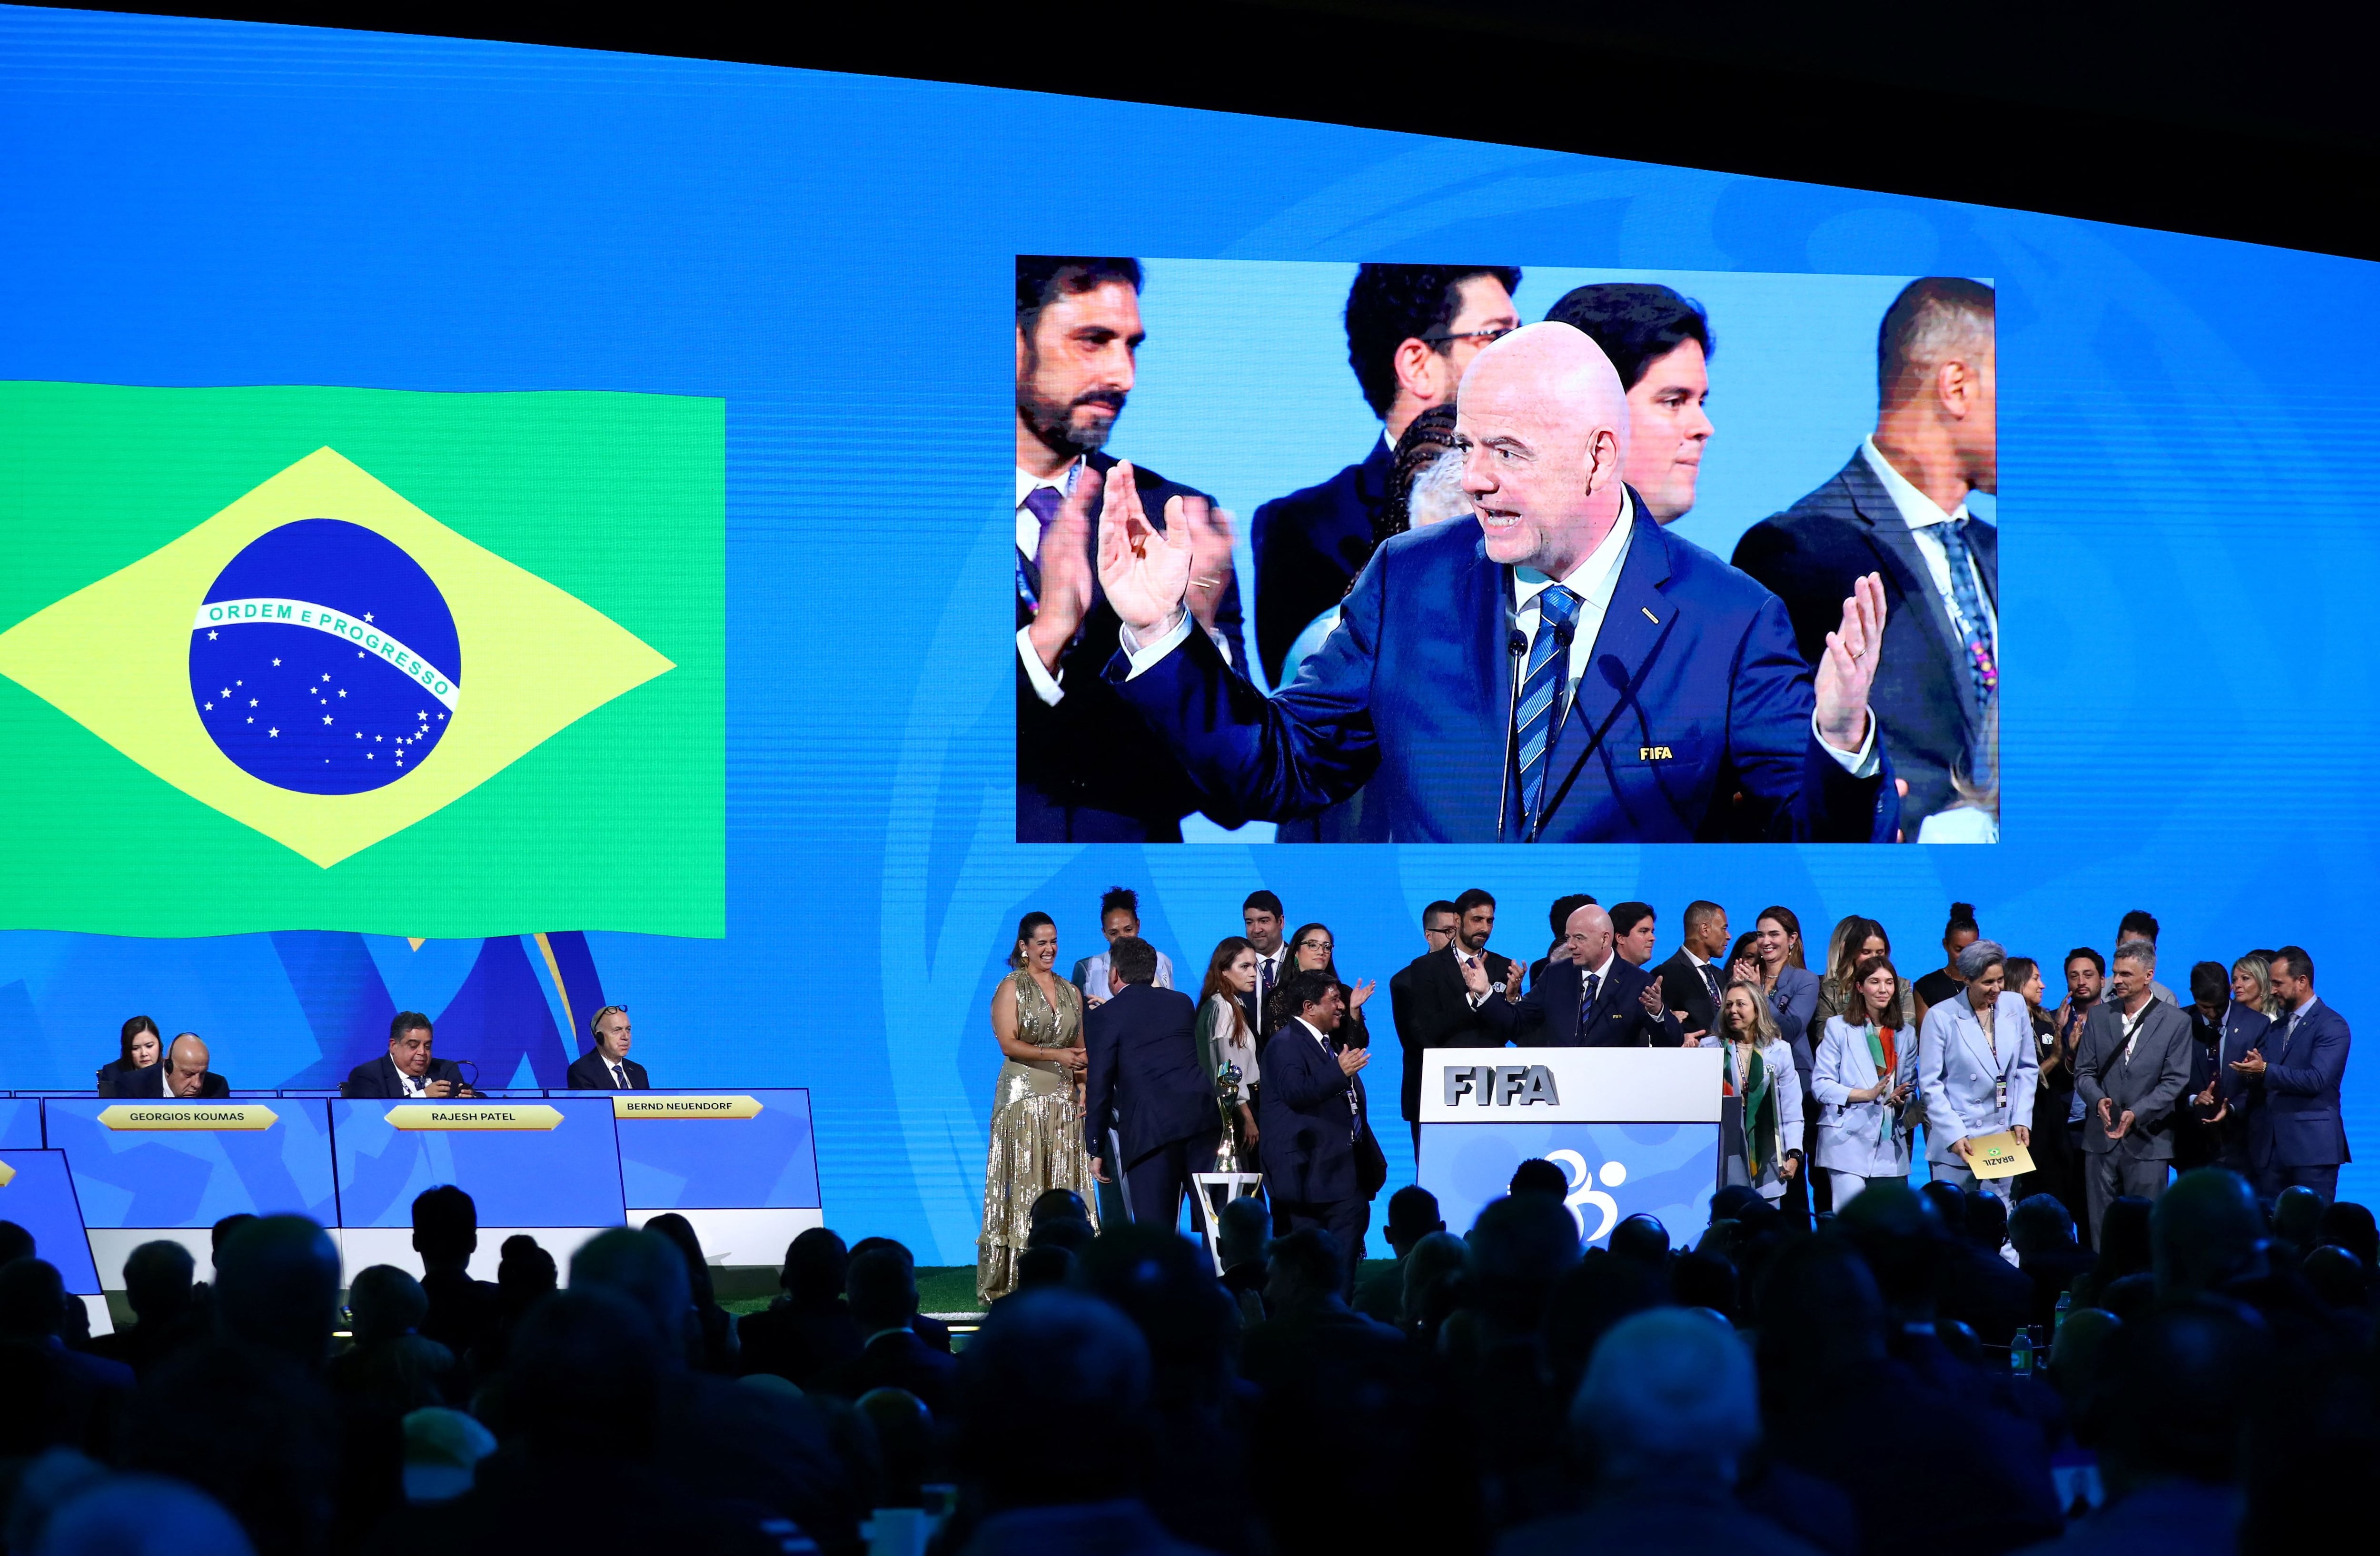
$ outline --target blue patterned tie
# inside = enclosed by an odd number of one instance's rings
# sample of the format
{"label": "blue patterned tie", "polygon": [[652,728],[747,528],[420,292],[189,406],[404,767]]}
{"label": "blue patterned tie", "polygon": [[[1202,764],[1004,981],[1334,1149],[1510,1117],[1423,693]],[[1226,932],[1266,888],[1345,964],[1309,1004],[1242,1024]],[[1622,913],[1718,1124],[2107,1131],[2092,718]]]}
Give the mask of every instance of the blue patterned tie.
{"label": "blue patterned tie", "polygon": [[1540,784],[1567,675],[1568,656],[1560,628],[1574,622],[1581,598],[1561,585],[1551,585],[1537,595],[1540,620],[1528,655],[1526,671],[1514,717],[1521,778],[1521,818],[1525,831],[1539,797]]}
{"label": "blue patterned tie", "polygon": [[1978,710],[1989,709],[1998,678],[1996,654],[1963,530],[1970,519],[1962,516],[1932,528],[1944,545],[1954,601],[1960,615]]}
{"label": "blue patterned tie", "polygon": [[1577,1027],[1578,1036],[1583,1039],[1587,1036],[1590,1015],[1595,1004],[1599,986],[1599,976],[1594,972],[1586,972],[1583,978]]}
{"label": "blue patterned tie", "polygon": [[[1043,539],[1063,503],[1063,495],[1055,488],[1044,486],[1028,492],[1024,504],[1038,520]],[[1028,610],[1038,611],[1040,577],[1037,544],[1036,554],[1029,557],[1019,549],[1016,566],[1018,594]]]}

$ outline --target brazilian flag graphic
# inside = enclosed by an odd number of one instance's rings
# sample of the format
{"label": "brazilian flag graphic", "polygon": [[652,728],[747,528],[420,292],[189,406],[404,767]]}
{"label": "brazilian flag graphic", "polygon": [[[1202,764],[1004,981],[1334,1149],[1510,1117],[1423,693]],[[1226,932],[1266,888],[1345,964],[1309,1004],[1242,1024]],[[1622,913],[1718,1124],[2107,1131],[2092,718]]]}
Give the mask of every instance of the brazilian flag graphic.
{"label": "brazilian flag graphic", "polygon": [[553,924],[687,936],[723,934],[723,404],[712,398],[610,393],[443,394],[307,387],[174,389],[0,383],[0,927],[176,937],[302,928],[447,938],[534,932]]}

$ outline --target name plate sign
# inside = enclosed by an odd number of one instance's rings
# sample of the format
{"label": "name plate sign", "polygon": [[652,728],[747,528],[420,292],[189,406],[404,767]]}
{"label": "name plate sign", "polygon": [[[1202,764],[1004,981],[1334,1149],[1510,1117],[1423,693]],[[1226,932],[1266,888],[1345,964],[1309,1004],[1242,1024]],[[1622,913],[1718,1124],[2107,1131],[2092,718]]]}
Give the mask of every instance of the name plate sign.
{"label": "name plate sign", "polygon": [[391,1108],[386,1116],[390,1126],[404,1131],[552,1131],[564,1120],[561,1111],[547,1104],[441,1104],[406,1103]]}
{"label": "name plate sign", "polygon": [[270,1129],[279,1119],[272,1107],[251,1103],[159,1103],[116,1104],[99,1111],[96,1122],[111,1131],[258,1131]]}
{"label": "name plate sign", "polygon": [[763,1103],[749,1095],[680,1095],[627,1092],[613,1094],[613,1115],[616,1120],[697,1119],[750,1120],[763,1112]]}

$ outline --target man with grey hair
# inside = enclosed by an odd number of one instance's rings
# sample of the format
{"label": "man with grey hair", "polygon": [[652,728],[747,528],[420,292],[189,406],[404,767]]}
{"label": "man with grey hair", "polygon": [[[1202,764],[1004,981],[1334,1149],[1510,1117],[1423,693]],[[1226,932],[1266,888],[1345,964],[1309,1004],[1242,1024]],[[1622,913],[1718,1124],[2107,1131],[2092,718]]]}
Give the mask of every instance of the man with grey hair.
{"label": "man with grey hair", "polygon": [[1572,1430],[1597,1466],[1594,1496],[1585,1511],[1522,1526],[1500,1543],[1496,1556],[1563,1556],[1581,1550],[1606,1556],[1672,1556],[1679,1552],[1758,1550],[1766,1556],[1811,1556],[1812,1549],[1774,1524],[1744,1511],[1732,1497],[1740,1463],[1762,1434],[1758,1392],[1748,1348],[1723,1321],[1703,1313],[1665,1307],[1634,1315],[1614,1326],[1598,1344],[1569,1413]]}
{"label": "man with grey hair", "polygon": [[1099,583],[1120,621],[1119,649],[1101,674],[1164,741],[1204,795],[1253,818],[1305,819],[1362,793],[1364,840],[1432,842],[1894,841],[1899,828],[1897,792],[1869,705],[1886,623],[1881,580],[1863,575],[1844,592],[1813,673],[1775,596],[1659,525],[1621,479],[1631,419],[1618,373],[1594,340],[1567,323],[1521,327],[1479,352],[1461,381],[1456,426],[1474,521],[1408,531],[1375,551],[1342,607],[1342,624],[1282,693],[1258,697],[1195,624],[1193,540],[1184,529],[1160,529],[1121,468],[1099,517]]}
{"label": "man with grey hair", "polygon": [[1876,429],[1837,475],[1791,507],[1751,528],[1736,543],[1732,563],[1784,599],[1804,654],[1815,654],[1836,624],[1830,613],[1855,577],[1880,570],[1889,621],[1885,648],[1894,672],[1877,684],[1875,700],[1892,763],[1910,786],[1901,824],[1914,837],[1924,818],[1959,804],[1954,780],[1990,787],[1988,734],[1998,700],[1997,529],[1967,512],[1970,493],[1997,492],[1995,292],[1963,277],[1924,277],[1906,286],[1887,310],[1878,335],[1879,411]]}
{"label": "man with grey hair", "polygon": [[2172,1160],[2179,1105],[2188,1088],[2195,1042],[2188,1015],[2154,997],[2156,948],[2148,941],[2133,938],[2118,944],[2109,972],[2109,996],[2091,1010],[2075,1064],[2076,1091],[2084,1108],[2082,1144],[2086,1156],[2087,1209],[2095,1246],[2107,1204],[2121,1195],[2156,1200],[2164,1194]]}

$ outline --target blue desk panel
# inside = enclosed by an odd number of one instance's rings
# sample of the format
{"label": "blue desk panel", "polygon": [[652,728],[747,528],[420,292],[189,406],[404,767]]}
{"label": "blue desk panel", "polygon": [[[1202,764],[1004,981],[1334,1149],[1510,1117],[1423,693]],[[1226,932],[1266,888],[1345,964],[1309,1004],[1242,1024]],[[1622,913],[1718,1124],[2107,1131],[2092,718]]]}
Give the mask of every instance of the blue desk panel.
{"label": "blue desk panel", "polygon": [[1689,1244],[1706,1222],[1717,1177],[1718,1124],[1432,1124],[1424,1125],[1418,1183],[1436,1196],[1448,1230],[1462,1235],[1487,1203],[1504,1195],[1513,1171],[1524,1159],[1545,1158],[1562,1167],[1572,1185],[1568,1204],[1588,1242],[1600,1242],[1626,1216],[1642,1212],[1658,1216],[1677,1244]]}
{"label": "blue desk panel", "polygon": [[622,1177],[628,1207],[639,1210],[739,1209],[812,1209],[820,1207],[808,1089],[713,1090],[677,1094],[750,1096],[761,1103],[761,1112],[748,1119],[620,1120],[616,1124]]}
{"label": "blue desk panel", "polygon": [[40,1100],[30,1098],[0,1098],[0,1149],[39,1150],[43,1145]]}
{"label": "blue desk panel", "polygon": [[[299,1213],[334,1225],[336,1212],[326,1103],[286,1099],[266,1101],[276,1119],[261,1131],[117,1131],[99,1123],[100,1112],[121,1102],[90,1098],[51,1098],[43,1102],[46,1143],[67,1153],[86,1226],[96,1228],[203,1228],[232,1213]],[[157,1102],[142,1107],[205,1106]]]}
{"label": "blue desk panel", "polygon": [[551,1130],[399,1130],[386,1121],[391,1109],[407,1104],[383,1100],[339,1100],[329,1103],[336,1137],[336,1173],[343,1225],[353,1228],[409,1228],[412,1199],[422,1191],[438,1184],[457,1184],[472,1195],[482,1227],[575,1227],[620,1225],[626,1220],[610,1098],[555,1099],[541,1103],[560,1111],[563,1121]]}
{"label": "blue desk panel", "polygon": [[68,1294],[97,1295],[102,1289],[66,1158],[59,1151],[0,1149],[0,1162],[14,1173],[0,1190],[0,1217],[22,1226],[34,1237],[36,1256],[56,1267]]}

